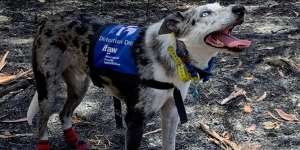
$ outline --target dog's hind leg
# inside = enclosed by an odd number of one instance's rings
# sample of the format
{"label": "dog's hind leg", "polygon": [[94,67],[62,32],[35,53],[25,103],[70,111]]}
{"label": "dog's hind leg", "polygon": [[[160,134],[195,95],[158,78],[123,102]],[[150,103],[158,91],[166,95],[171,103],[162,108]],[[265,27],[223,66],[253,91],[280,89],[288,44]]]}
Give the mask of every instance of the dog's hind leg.
{"label": "dog's hind leg", "polygon": [[89,79],[86,73],[78,67],[72,66],[70,66],[64,71],[63,76],[65,81],[67,85],[67,100],[59,116],[60,116],[60,121],[61,119],[63,125],[64,135],[66,143],[73,147],[77,150],[80,150],[87,149],[87,145],[83,141],[79,141],[79,138],[73,127],[72,129],[72,120],[71,120],[73,112],[78,105],[79,105],[83,98],[88,88],[89,83]]}
{"label": "dog's hind leg", "polygon": [[134,108],[128,108],[128,111],[125,117],[125,121],[127,126],[126,135],[126,150],[138,150],[139,147],[141,142],[143,133],[144,125],[144,118],[145,120],[144,114],[142,111]]}
{"label": "dog's hind leg", "polygon": [[[59,86],[58,79],[59,73],[56,72],[56,70],[50,67],[46,68],[42,71],[40,70],[40,66],[44,63],[38,62],[37,55],[37,54],[34,48],[33,55],[33,70],[36,82],[36,86],[38,98],[38,106],[33,106],[35,107],[39,107],[40,113],[40,118],[38,122],[38,138],[37,149],[40,150],[49,150],[50,146],[48,140],[48,134],[47,125],[49,118],[52,114],[56,96]],[[51,64],[51,62],[48,62],[43,64],[46,65],[51,65],[55,66],[55,64]]]}
{"label": "dog's hind leg", "polygon": [[56,96],[58,89],[57,81],[55,77],[50,77],[46,80],[45,76],[39,71],[35,69],[34,74],[35,74],[38,96],[38,102],[40,110],[40,119],[38,123],[38,138],[37,149],[40,150],[49,150],[50,146],[48,140],[48,134],[47,125],[49,118],[52,114],[53,112],[53,108],[55,101]]}
{"label": "dog's hind leg", "polygon": [[[50,146],[48,140],[48,134],[47,125],[49,118],[52,114],[53,112],[53,108],[55,101],[55,97],[58,90],[54,84],[53,88],[52,86],[48,86],[47,91],[47,97],[43,97],[43,95],[38,92],[38,97],[40,112],[40,119],[38,125],[38,138],[39,140],[37,144],[37,149],[40,150],[46,150],[50,149]],[[44,90],[42,89],[38,89],[38,91]],[[47,83],[49,84],[49,80]]]}
{"label": "dog's hind leg", "polygon": [[174,100],[171,98],[167,100],[167,101],[163,106],[161,109],[161,116],[162,122],[161,122],[163,138],[163,150],[175,150],[175,147],[176,131],[179,121],[179,118]]}
{"label": "dog's hind leg", "polygon": [[[53,108],[58,90],[59,85],[56,84],[58,84],[55,78],[50,77],[46,82],[47,82],[47,87],[41,89],[39,86],[38,93],[38,97],[40,112],[40,118],[38,126],[38,136],[39,140],[37,149],[39,149],[43,150],[48,149],[49,146],[48,141],[48,134],[47,125],[49,118],[53,113],[54,112]],[[47,89],[47,97],[44,96],[41,91]],[[38,84],[42,82],[40,81],[36,82],[38,83]]]}
{"label": "dog's hind leg", "polygon": [[121,101],[117,98],[113,96],[114,105],[115,117],[116,124],[116,128],[119,129],[123,128],[122,113],[122,106]]}

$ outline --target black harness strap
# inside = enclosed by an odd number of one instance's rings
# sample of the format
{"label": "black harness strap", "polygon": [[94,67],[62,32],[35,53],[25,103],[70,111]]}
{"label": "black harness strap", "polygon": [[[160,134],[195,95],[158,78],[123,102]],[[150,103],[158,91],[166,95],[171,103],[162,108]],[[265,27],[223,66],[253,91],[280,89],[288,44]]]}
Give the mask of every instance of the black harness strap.
{"label": "black harness strap", "polygon": [[186,112],[183,101],[182,96],[180,90],[176,87],[175,87],[173,92],[173,96],[175,101],[175,106],[176,104],[177,109],[181,124],[183,124],[187,122],[188,121]]}
{"label": "black harness strap", "polygon": [[157,89],[166,90],[175,88],[174,87],[174,85],[170,83],[162,82],[154,80],[149,80],[141,79],[140,82],[141,84],[146,86],[149,87]]}

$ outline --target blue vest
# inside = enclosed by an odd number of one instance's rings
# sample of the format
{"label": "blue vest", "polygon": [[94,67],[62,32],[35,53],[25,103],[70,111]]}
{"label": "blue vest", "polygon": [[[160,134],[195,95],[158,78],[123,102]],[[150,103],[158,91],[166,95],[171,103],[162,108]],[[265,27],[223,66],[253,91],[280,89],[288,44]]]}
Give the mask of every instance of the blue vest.
{"label": "blue vest", "polygon": [[[92,62],[95,69],[107,69],[121,73],[132,75],[137,75],[138,71],[136,63],[132,52],[134,43],[139,36],[141,30],[138,26],[115,25],[107,25],[101,33],[96,43],[93,53],[93,58]],[[192,75],[193,76],[197,76],[197,72],[192,64],[189,62],[185,64],[187,68]],[[214,62],[214,57],[208,62],[208,67],[204,69],[204,71],[210,73]],[[186,50],[181,50],[177,47],[176,52],[178,56],[181,56],[183,52],[187,54]],[[204,82],[209,80],[209,75],[203,77]]]}
{"label": "blue vest", "polygon": [[140,31],[141,31],[139,27],[135,26],[117,25],[108,25],[102,32],[99,37],[94,50],[93,57],[93,63],[96,69],[109,69],[117,72],[124,73],[132,75],[137,75],[137,67],[132,53],[133,47],[135,41],[139,36]]}

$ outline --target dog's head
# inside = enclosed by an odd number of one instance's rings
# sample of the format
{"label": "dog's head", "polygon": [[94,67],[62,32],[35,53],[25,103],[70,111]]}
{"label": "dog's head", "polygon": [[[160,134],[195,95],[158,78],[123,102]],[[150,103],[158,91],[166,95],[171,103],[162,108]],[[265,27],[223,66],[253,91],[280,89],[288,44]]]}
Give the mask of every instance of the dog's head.
{"label": "dog's head", "polygon": [[184,42],[199,48],[204,49],[210,49],[218,51],[219,49],[224,50],[235,52],[240,52],[242,48],[250,47],[251,41],[246,40],[242,40],[230,34],[234,27],[243,23],[245,11],[246,11],[244,7],[239,5],[230,5],[225,7],[218,4],[217,2],[213,4],[209,4],[190,9],[185,12],[179,12],[170,15],[165,18],[159,31],[159,34],[164,34],[172,32],[175,33],[176,37],[183,40]]}

